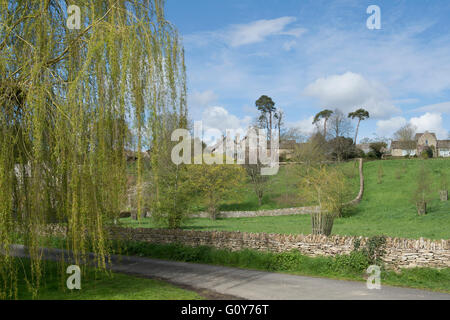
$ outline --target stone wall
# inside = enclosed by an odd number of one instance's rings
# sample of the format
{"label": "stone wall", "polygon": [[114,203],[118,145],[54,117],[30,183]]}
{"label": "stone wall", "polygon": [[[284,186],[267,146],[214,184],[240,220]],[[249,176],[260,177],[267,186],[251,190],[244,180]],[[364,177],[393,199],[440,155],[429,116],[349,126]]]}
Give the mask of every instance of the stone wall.
{"label": "stone wall", "polygon": [[[314,206],[312,207],[301,207],[293,208],[277,209],[269,210],[247,211],[224,211],[220,212],[219,217],[222,218],[236,218],[249,217],[268,216],[272,216],[295,215],[305,215],[313,213],[318,211],[318,207]],[[192,217],[208,218],[210,215],[206,211],[201,213],[192,215]]]}
{"label": "stone wall", "polygon": [[[339,254],[348,254],[353,250],[355,239],[360,239],[362,247],[369,238],[359,237],[335,236],[328,237],[313,235],[288,235],[257,233],[258,234],[236,232],[171,230],[163,229],[142,229],[118,228],[113,231],[116,237],[128,240],[163,244],[174,243],[179,243],[190,246],[209,246],[221,249],[227,248],[233,250],[251,249],[263,251],[282,252],[295,249],[308,256],[333,256]],[[386,253],[383,258],[387,266],[395,269],[400,268],[423,267],[443,268],[450,267],[450,240],[420,240],[388,238],[386,244]]]}

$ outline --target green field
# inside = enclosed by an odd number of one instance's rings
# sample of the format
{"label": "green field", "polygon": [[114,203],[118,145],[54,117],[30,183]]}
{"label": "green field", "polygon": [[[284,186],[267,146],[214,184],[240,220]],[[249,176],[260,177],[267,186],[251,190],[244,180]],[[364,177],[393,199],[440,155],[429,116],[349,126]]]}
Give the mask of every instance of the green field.
{"label": "green field", "polygon": [[[277,175],[269,177],[269,181],[267,185],[267,189],[264,195],[261,206],[258,205],[258,200],[253,188],[252,184],[248,182],[237,189],[236,195],[230,199],[224,199],[220,206],[220,211],[250,211],[287,208],[314,205],[305,200],[300,193],[299,178],[299,174],[303,168],[298,165],[282,165]],[[354,191],[353,194],[349,195],[348,200],[353,199],[358,194],[359,188],[358,163],[354,161],[350,161],[339,165],[351,183]],[[200,203],[193,211],[203,211],[207,208]]]}
{"label": "green field", "polygon": [[[41,287],[37,299],[42,300],[198,300],[203,298],[196,293],[191,291],[182,289],[162,281],[114,273],[96,273],[91,269],[81,277],[81,290],[69,290],[65,288],[65,281],[69,275],[64,274],[64,269],[59,268],[57,264],[52,262],[45,262],[44,275],[45,282]],[[28,300],[32,299],[32,294],[28,291],[24,273],[20,272],[19,280],[18,284],[20,300]],[[28,259],[21,259],[22,264],[27,270],[29,266]],[[62,281],[60,276],[63,271],[63,276]]]}
{"label": "green field", "polygon": [[[333,234],[357,236],[387,235],[393,237],[415,238],[450,239],[450,202],[439,202],[438,185],[439,175],[441,171],[445,172],[450,179],[450,159],[414,160],[401,159],[391,160],[366,162],[364,166],[365,184],[365,192],[362,202],[351,210],[342,218],[336,219],[333,228]],[[232,218],[213,220],[199,218],[189,219],[183,228],[198,230],[219,230],[295,234],[302,233],[308,235],[311,231],[310,216],[281,216],[279,217]],[[269,190],[264,199],[262,209],[309,205],[302,200],[297,183],[298,179],[295,174],[298,168],[290,167],[282,167],[279,174],[271,178]],[[418,216],[414,205],[411,200],[416,183],[416,175],[423,162],[430,173],[432,183],[432,200],[429,204],[429,213],[424,216]],[[252,191],[250,185],[242,187],[242,199],[227,199],[222,205],[222,210],[251,210],[258,209],[257,200]],[[357,184],[358,178],[354,164],[350,162],[342,165],[346,173],[353,182],[356,196],[358,189]],[[140,222],[129,219],[121,219],[125,226],[140,227],[156,227],[150,219],[144,219]],[[378,183],[378,169],[381,164],[384,172],[382,183]]]}

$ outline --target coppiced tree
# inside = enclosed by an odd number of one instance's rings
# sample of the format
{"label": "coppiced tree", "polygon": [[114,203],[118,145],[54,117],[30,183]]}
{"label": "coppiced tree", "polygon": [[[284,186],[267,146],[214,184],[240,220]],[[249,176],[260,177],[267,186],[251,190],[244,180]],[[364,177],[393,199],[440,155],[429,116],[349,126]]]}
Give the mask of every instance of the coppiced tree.
{"label": "coppiced tree", "polygon": [[[133,121],[137,151],[143,150],[148,140],[152,144],[152,168],[155,173],[154,193],[158,199],[158,174],[162,151],[169,146],[164,144],[165,114],[174,115],[178,126],[184,126],[187,114],[186,99],[184,56],[177,32],[164,18],[163,0],[143,1],[110,0],[106,1],[75,0],[70,3],[81,8],[80,29],[69,29],[66,24],[68,3],[54,0],[40,1],[0,1],[0,251],[0,298],[17,298],[17,261],[11,256],[10,247],[18,235],[24,240],[30,255],[31,269],[27,270],[31,289],[35,298],[42,279],[40,245],[45,244],[44,230],[53,222],[63,223],[67,228],[66,248],[73,252],[77,265],[91,249],[96,255],[96,266],[104,270],[109,255],[108,226],[118,215],[126,189],[126,161],[125,150],[128,128]],[[142,186],[142,152],[138,152],[138,186]],[[138,187],[138,198],[143,194]]]}
{"label": "coppiced tree", "polygon": [[312,224],[312,233],[330,236],[332,229],[334,219],[341,216],[346,204],[347,198],[351,193],[351,189],[348,181],[343,173],[336,169],[325,165],[311,167],[307,169],[301,179],[301,195],[318,206],[318,211],[311,214]]}
{"label": "coppiced tree", "polygon": [[416,177],[416,188],[413,195],[413,201],[417,209],[418,215],[423,215],[427,214],[427,204],[429,200],[431,190],[431,186],[430,173],[422,162],[422,164],[419,171]]}

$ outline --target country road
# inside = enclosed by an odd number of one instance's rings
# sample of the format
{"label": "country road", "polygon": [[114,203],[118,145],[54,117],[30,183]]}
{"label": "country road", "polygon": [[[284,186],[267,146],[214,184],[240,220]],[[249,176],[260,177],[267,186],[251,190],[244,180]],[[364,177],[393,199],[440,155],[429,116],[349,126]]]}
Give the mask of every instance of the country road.
{"label": "country road", "polygon": [[[431,299],[450,300],[450,294],[413,289],[388,286],[384,286],[379,290],[369,290],[364,282],[337,280],[284,274],[209,265],[168,261],[139,257],[112,256],[112,263],[109,267],[112,271],[121,273],[132,274],[152,278],[157,278],[168,281],[174,284],[210,291],[223,295],[236,297],[241,299],[260,300],[364,300],[368,299],[383,300],[427,300]],[[53,260],[59,260],[61,255],[64,251],[56,249],[43,249],[46,259]],[[14,250],[14,256],[26,257],[27,255],[23,246],[15,245]]]}

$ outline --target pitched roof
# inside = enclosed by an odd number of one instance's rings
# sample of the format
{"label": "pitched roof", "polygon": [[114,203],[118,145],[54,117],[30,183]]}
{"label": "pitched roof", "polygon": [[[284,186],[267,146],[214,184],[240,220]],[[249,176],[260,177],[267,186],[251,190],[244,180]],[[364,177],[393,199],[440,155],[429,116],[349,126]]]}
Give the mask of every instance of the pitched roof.
{"label": "pitched roof", "polygon": [[391,149],[400,149],[404,150],[415,149],[417,146],[417,142],[415,141],[392,141],[391,145]]}
{"label": "pitched roof", "polygon": [[437,143],[437,148],[450,148],[450,140],[438,140]]}
{"label": "pitched roof", "polygon": [[420,137],[426,133],[430,134],[431,135],[437,140],[436,134],[431,132],[426,131],[425,133],[416,133],[415,138],[416,141],[418,141]]}

